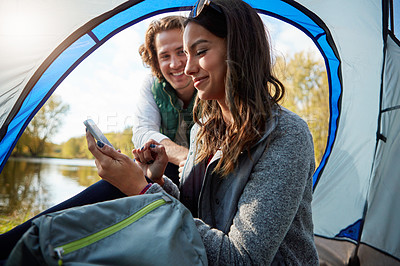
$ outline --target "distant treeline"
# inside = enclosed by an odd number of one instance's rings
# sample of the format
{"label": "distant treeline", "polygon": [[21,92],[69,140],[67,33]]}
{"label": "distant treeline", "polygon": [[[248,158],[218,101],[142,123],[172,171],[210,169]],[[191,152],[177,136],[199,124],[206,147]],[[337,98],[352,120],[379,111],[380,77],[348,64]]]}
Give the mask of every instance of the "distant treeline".
{"label": "distant treeline", "polygon": [[[93,158],[92,154],[89,151],[87,147],[86,136],[81,136],[83,137],[73,138],[69,139],[68,141],[59,146],[59,150],[57,151],[61,156],[63,158]],[[131,128],[126,128],[123,132],[107,133],[104,134],[110,142],[116,149],[120,149],[122,153],[123,153],[133,158],[131,152],[134,147],[132,141],[132,132]]]}
{"label": "distant treeline", "polygon": [[[35,140],[32,138],[30,143],[25,141],[26,142],[19,143],[18,149],[15,148],[11,156],[17,156],[30,157],[34,156],[41,157],[67,158],[70,159],[74,158],[85,159],[93,159],[92,155],[87,148],[87,144],[85,134],[80,137],[74,137],[65,142],[60,145],[46,142],[42,153],[37,155],[33,155],[30,151],[29,146],[34,145]],[[105,135],[113,145],[116,149],[120,149],[122,153],[123,153],[133,158],[131,151],[134,147],[132,141],[132,132],[131,128],[127,128],[121,132],[105,133]],[[25,139],[21,137],[23,141]]]}

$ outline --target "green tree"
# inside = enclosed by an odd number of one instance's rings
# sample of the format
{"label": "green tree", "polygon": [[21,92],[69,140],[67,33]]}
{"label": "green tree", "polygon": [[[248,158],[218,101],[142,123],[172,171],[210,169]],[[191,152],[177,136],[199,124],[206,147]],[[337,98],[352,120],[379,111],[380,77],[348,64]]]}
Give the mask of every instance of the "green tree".
{"label": "green tree", "polygon": [[134,147],[133,143],[132,142],[132,131],[131,127],[127,127],[121,132],[111,133],[105,134],[106,136],[115,148],[121,150],[121,152],[127,155],[132,158],[133,158],[133,156],[131,152]]}
{"label": "green tree", "polygon": [[64,142],[61,146],[61,156],[64,158],[78,158],[85,159],[83,158],[92,159],[94,158],[88,149],[85,136],[80,136],[82,137],[75,137],[70,139],[66,142]]}
{"label": "green tree", "polygon": [[48,101],[38,112],[27,127],[25,131],[18,142],[16,146],[14,155],[28,154],[35,157],[43,155],[46,149],[49,145],[48,141],[57,133],[62,122],[63,116],[67,113],[69,109],[69,105],[63,103],[59,96],[53,95]]}
{"label": "green tree", "polygon": [[328,133],[329,121],[329,90],[326,69],[323,61],[317,58],[310,52],[299,52],[285,62],[285,58],[281,57],[277,58],[275,70],[279,78],[284,84],[286,88],[286,95],[284,99],[283,105],[287,108],[300,115],[308,124],[313,137],[316,162],[319,163],[325,150]]}

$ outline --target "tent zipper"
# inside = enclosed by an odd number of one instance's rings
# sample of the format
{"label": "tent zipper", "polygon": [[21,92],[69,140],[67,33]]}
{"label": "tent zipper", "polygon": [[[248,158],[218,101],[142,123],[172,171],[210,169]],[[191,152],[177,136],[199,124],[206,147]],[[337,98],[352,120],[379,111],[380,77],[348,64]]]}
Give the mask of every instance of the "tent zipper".
{"label": "tent zipper", "polygon": [[98,241],[119,231],[133,223],[141,218],[148,213],[152,211],[158,207],[164,204],[171,200],[167,200],[163,198],[155,201],[147,205],[141,209],[125,219],[120,222],[102,230],[98,232],[83,238],[63,245],[53,249],[56,253],[59,260],[57,264],[62,265],[62,260],[63,256],[70,253],[90,245]]}

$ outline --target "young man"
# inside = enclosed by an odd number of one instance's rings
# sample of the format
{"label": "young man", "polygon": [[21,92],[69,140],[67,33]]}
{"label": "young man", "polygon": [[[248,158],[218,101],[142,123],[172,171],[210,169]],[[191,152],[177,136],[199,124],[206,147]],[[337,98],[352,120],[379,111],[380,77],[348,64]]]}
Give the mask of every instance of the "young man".
{"label": "young man", "polygon": [[133,116],[133,136],[132,140],[136,148],[141,148],[150,138],[164,145],[169,159],[169,163],[165,173],[177,184],[179,183],[178,179],[178,166],[183,163],[186,159],[188,152],[190,130],[193,124],[193,120],[192,111],[196,94],[192,79],[184,74],[184,70],[186,63],[186,56],[183,51],[182,33],[183,33],[182,17],[176,16],[169,16],[152,22],[147,29],[145,37],[145,43],[139,48],[139,52],[142,58],[143,63],[151,68],[153,76],[148,78],[140,92],[137,99]]}

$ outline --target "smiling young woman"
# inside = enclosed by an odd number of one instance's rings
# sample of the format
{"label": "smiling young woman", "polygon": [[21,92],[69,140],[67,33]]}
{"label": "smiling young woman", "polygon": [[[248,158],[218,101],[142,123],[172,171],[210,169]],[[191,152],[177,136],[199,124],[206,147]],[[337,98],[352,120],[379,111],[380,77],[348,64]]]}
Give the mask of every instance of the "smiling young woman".
{"label": "smiling young woman", "polygon": [[318,257],[313,237],[313,227],[311,210],[312,188],[312,176],[315,168],[312,137],[306,123],[297,115],[285,109],[278,104],[285,92],[284,86],[273,74],[269,42],[262,21],[254,9],[241,0],[201,0],[196,4],[185,24],[184,39],[184,48],[187,58],[185,73],[192,77],[198,96],[194,109],[195,126],[192,130],[192,143],[181,180],[180,199],[191,210],[195,217],[199,217],[197,224],[205,245],[209,262],[213,265],[247,264],[264,265],[318,265]]}
{"label": "smiling young woman", "polygon": [[[231,6],[223,13],[224,7],[219,7],[218,1],[200,1],[201,11],[194,17],[189,17],[184,33],[184,46],[188,59],[186,67],[186,74],[192,77],[195,86],[198,91],[200,100],[196,102],[194,114],[195,123],[207,123],[207,127],[201,127],[200,134],[204,143],[199,155],[199,160],[204,159],[218,150],[222,150],[224,156],[217,167],[225,174],[231,172],[241,152],[249,148],[259,140],[265,130],[266,121],[272,117],[272,109],[284,95],[284,88],[280,81],[272,75],[272,65],[270,51],[270,47],[264,26],[258,15],[249,14],[246,10],[237,10],[238,3],[233,1]],[[205,133],[205,128],[215,127],[212,131]],[[205,122],[200,120],[205,117],[209,118]],[[233,151],[230,146],[238,148]],[[210,102],[205,100],[216,100]],[[223,145],[224,142],[230,145]]]}

